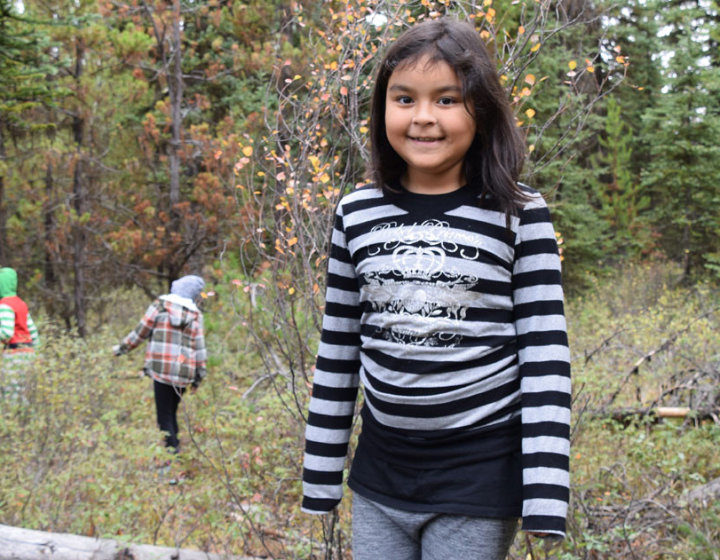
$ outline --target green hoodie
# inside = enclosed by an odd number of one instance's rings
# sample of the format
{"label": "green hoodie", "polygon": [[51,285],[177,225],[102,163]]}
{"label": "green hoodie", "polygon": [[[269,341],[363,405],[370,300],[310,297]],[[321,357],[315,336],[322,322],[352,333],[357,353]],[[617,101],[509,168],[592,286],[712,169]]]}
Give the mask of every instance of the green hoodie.
{"label": "green hoodie", "polygon": [[0,269],[0,298],[8,297],[17,295],[17,274],[15,270],[11,268],[5,267]]}

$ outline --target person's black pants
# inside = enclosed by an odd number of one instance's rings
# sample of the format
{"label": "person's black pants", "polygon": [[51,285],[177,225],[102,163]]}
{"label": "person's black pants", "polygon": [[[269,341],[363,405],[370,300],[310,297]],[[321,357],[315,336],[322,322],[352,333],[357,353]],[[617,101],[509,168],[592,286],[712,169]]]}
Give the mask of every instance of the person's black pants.
{"label": "person's black pants", "polygon": [[185,387],[178,387],[154,381],[154,391],[158,428],[165,433],[165,446],[172,449],[172,451],[177,452],[179,447],[177,413],[178,406],[185,391]]}

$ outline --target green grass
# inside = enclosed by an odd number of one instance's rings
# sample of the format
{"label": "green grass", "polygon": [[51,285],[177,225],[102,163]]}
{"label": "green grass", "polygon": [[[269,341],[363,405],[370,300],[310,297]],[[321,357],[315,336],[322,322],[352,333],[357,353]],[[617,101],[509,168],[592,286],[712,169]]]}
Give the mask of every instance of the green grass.
{"label": "green grass", "polygon": [[[292,557],[297,549],[307,545],[302,524],[295,522],[302,440],[301,424],[290,419],[269,382],[261,384],[247,396],[243,396],[258,374],[260,361],[244,348],[237,348],[239,338],[224,342],[219,332],[208,331],[208,342],[212,355],[209,377],[195,394],[185,394],[179,413],[183,451],[167,477],[159,478],[156,466],[167,459],[155,421],[152,381],[140,375],[144,348],[116,359],[110,349],[129,330],[145,308],[140,304],[137,316],[120,326],[109,325],[82,340],[43,329],[43,347],[27,376],[27,402],[4,402],[0,410],[0,522],[20,527],[121,539],[139,543],[186,547],[226,553],[268,555],[268,549],[280,557]],[[175,487],[166,481],[182,471],[188,478]]]}
{"label": "green grass", "polygon": [[[151,381],[138,376],[144,349],[120,358],[112,358],[110,348],[136,324],[146,302],[133,294],[120,294],[119,314],[106,321],[85,340],[74,339],[42,320],[43,347],[27,377],[27,402],[1,404],[0,415],[0,523],[36,529],[219,552],[281,558],[324,558],[322,521],[299,512],[303,424],[295,403],[305,406],[309,390],[305,381],[265,367],[267,357],[256,353],[246,320],[247,305],[232,299],[229,287],[208,303],[206,314],[211,366],[207,380],[196,394],[184,397],[180,415],[183,452],[171,471],[188,475],[183,484],[171,485],[157,474],[155,466],[166,459],[155,424]],[[616,277],[599,279],[593,290],[568,302],[575,394],[572,461],[572,495],[568,538],[559,547],[527,542],[518,536],[510,558],[599,559],[719,559],[720,542],[720,506],[682,505],[682,493],[720,475],[720,426],[710,421],[666,421],[654,425],[642,418],[621,425],[598,413],[619,407],[643,408],[652,404],[704,406],[718,398],[720,359],[720,313],[712,312],[720,303],[719,291],[712,285],[674,286],[673,268],[657,266],[622,270]],[[336,559],[339,537],[345,558],[349,558],[349,499],[341,506],[334,546]],[[652,359],[643,361],[636,374],[628,375],[637,361],[655,349]]]}

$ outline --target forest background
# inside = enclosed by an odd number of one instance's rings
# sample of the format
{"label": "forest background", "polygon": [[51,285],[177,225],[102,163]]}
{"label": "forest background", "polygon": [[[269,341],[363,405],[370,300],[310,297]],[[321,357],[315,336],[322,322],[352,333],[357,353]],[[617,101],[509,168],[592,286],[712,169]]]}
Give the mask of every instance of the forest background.
{"label": "forest background", "polygon": [[[133,1],[0,0],[0,265],[15,267],[45,343],[28,380],[27,403],[3,409],[0,441],[11,450],[0,458],[0,523],[277,558],[340,558],[348,556],[348,507],[323,520],[308,519],[297,511],[303,424],[323,303],[325,253],[334,205],[344,193],[366,182],[368,107],[374,61],[387,43],[411,23],[448,14],[472,21],[499,58],[499,69],[529,147],[523,181],[544,193],[551,208],[563,259],[575,374],[574,477],[569,539],[552,550],[518,538],[512,553],[518,558],[719,558],[719,505],[687,498],[720,477],[717,458],[720,346],[717,312],[720,263],[720,8],[716,0],[351,0],[344,2],[299,0]],[[204,302],[211,358],[208,388],[183,409],[192,445],[180,466],[191,482],[147,503],[157,484],[151,467],[158,458],[146,384],[134,382],[138,361],[111,362],[108,348],[134,324],[147,303],[182,273],[201,273],[209,283]],[[657,427],[657,406],[692,407],[686,419]]]}

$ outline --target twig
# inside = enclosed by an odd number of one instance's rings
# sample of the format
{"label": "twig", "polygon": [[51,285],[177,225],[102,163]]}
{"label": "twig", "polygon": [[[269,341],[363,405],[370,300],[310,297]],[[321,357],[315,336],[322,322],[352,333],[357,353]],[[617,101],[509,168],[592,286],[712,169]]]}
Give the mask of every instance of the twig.
{"label": "twig", "polygon": [[669,337],[664,340],[662,344],[658,347],[639,358],[625,376],[620,385],[613,393],[603,405],[604,408],[612,404],[633,375],[638,374],[640,366],[645,362],[651,360],[654,355],[669,348],[677,339],[681,335],[690,330],[693,325],[700,320],[709,316],[716,312],[720,307],[719,305],[697,317],[685,327],[677,331]]}
{"label": "twig", "polygon": [[614,338],[627,330],[627,328],[623,328],[616,331],[612,334],[604,339],[600,344],[589,353],[585,352],[585,360],[584,364],[587,365],[589,361],[593,358],[593,356],[597,353],[604,347]]}
{"label": "twig", "polygon": [[271,379],[280,374],[279,372],[275,372],[264,375],[259,378],[243,393],[242,397],[243,399],[247,398],[250,393],[264,380]]}

